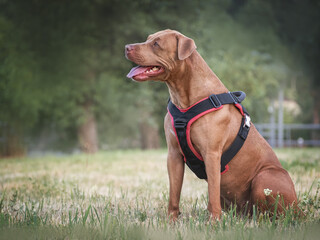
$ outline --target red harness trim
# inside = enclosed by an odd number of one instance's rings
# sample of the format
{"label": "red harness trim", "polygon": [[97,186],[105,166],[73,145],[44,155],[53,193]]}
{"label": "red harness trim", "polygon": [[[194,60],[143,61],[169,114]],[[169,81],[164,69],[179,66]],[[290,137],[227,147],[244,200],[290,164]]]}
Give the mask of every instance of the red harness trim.
{"label": "red harness trim", "polygon": [[225,169],[222,173],[221,171],[221,175],[225,173],[229,170],[229,168],[228,163],[225,167]]}
{"label": "red harness trim", "polygon": [[235,105],[239,110],[242,116],[244,116],[245,115],[243,111],[242,105],[238,103],[235,104]]}
{"label": "red harness trim", "polygon": [[[201,117],[211,112],[222,109],[223,107],[223,105],[219,106],[221,107],[211,109],[201,113],[190,120],[187,125],[186,133],[187,143],[189,147],[193,153],[199,160],[203,161],[203,159],[201,155],[196,151],[191,141],[190,133],[191,127],[192,124]],[[178,138],[176,130],[174,126],[174,120],[169,110],[168,111],[169,115],[171,119],[172,128],[173,128],[177,142],[179,146],[180,151],[182,154],[184,158],[184,162],[186,162],[186,158],[181,148]],[[191,108],[197,104],[207,99],[208,99],[208,97],[201,100],[189,107],[185,109],[181,109],[176,106],[179,111],[184,112],[186,112]],[[225,169],[222,173],[221,171],[221,175],[225,173],[229,170],[229,168],[228,163],[225,167]],[[241,114],[243,114],[243,112],[242,108],[240,104],[235,104],[240,106],[236,106],[240,109]]]}
{"label": "red harness trim", "polygon": [[203,161],[203,159],[201,155],[196,151],[191,141],[190,132],[192,123],[194,122],[201,117],[206,114],[220,109],[224,107],[223,106],[222,104],[219,108],[213,108],[204,112],[203,112],[191,119],[188,123],[186,131],[186,136],[188,145],[191,150],[194,154],[199,160]]}
{"label": "red harness trim", "polygon": [[[168,111],[171,118],[171,123],[180,151],[184,158],[184,160],[191,170],[201,179],[207,178],[205,171],[205,166],[204,161],[200,153],[196,151],[191,140],[191,127],[194,122],[206,114],[221,109],[226,104],[233,104],[239,111],[243,117],[241,123],[239,131],[233,142],[227,150],[221,155],[221,166],[223,166],[222,174],[226,173],[229,169],[228,164],[239,151],[243,145],[248,135],[250,127],[250,119],[249,115],[240,103],[244,100],[245,96],[244,92],[239,91],[235,92],[222,93],[217,95],[213,94],[193,104],[189,107],[185,109],[181,109],[176,106],[170,100],[168,103]],[[188,161],[190,156],[190,162]],[[203,162],[196,162],[201,161]]]}

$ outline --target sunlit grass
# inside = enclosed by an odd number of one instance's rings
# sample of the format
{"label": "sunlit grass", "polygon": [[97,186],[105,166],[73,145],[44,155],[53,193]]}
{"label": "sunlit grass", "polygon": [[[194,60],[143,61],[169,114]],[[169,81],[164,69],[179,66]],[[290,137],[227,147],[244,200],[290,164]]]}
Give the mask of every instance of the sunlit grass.
{"label": "sunlit grass", "polygon": [[280,149],[277,153],[282,164],[288,170],[294,181],[300,202],[300,206],[306,215],[303,219],[298,219],[292,209],[288,209],[286,216],[273,217],[273,213],[260,214],[255,211],[252,217],[238,215],[235,208],[231,208],[223,213],[221,221],[217,223],[209,221],[209,215],[206,210],[207,198],[207,186],[206,182],[199,180],[187,169],[181,199],[181,216],[175,224],[168,223],[166,215],[168,198],[168,179],[166,169],[166,150],[148,151],[120,151],[104,152],[94,155],[77,155],[60,157],[48,156],[34,158],[14,159],[0,159],[0,239],[36,239],[50,238],[85,239],[236,239],[316,239],[320,233],[320,201],[319,196],[320,180],[320,149]]}

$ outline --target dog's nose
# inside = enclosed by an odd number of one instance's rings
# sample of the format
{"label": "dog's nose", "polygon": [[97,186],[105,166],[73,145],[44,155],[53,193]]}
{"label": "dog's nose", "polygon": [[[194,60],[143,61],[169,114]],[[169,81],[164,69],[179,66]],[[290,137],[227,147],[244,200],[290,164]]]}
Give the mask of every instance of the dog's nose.
{"label": "dog's nose", "polygon": [[129,44],[125,46],[126,52],[129,52],[133,50],[133,45]]}

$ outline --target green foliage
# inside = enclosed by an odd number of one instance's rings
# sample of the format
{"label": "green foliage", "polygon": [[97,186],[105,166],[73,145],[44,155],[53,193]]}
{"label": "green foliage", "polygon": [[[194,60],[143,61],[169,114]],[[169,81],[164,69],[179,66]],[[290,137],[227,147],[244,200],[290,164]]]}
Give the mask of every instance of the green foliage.
{"label": "green foliage", "polygon": [[[18,0],[16,1],[0,1],[0,135],[9,138],[7,132],[20,138],[20,142],[28,136],[29,143],[49,132],[60,145],[76,141],[78,126],[87,120],[83,106],[88,105],[97,118],[100,144],[103,148],[126,147],[138,147],[140,135],[138,123],[147,120],[161,130],[168,96],[166,86],[157,83],[139,84],[126,79],[125,75],[133,65],[124,58],[124,46],[128,43],[144,41],[149,34],[167,28],[175,29],[194,39],[201,54],[210,66],[230,90],[244,90],[248,96],[244,104],[252,115],[254,122],[268,122],[267,105],[276,97],[278,88],[284,85],[286,98],[299,101],[305,112],[295,119],[310,122],[314,104],[314,90],[318,88],[319,69],[317,65],[319,58],[319,13],[319,6],[310,1],[281,1],[218,1],[153,1],[149,0],[137,1],[98,0],[62,1],[30,1]],[[287,121],[293,121],[291,116],[287,116]],[[51,141],[47,145],[55,145]],[[282,9],[287,9],[284,15]]]}

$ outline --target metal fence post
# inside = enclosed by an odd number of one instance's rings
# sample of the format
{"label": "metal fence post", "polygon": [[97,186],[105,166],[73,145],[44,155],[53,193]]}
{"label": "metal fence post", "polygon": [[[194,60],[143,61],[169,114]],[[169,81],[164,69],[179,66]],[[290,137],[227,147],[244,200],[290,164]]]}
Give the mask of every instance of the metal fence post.
{"label": "metal fence post", "polygon": [[283,129],[284,131],[283,122],[283,107],[284,95],[282,87],[279,92],[278,103],[279,101],[278,118],[278,147],[281,148],[284,146],[283,137]]}
{"label": "metal fence post", "polygon": [[275,117],[274,104],[274,100],[271,100],[271,104],[268,108],[268,112],[270,113],[270,130],[269,128],[270,133],[270,137],[269,142],[271,146],[272,147],[276,147],[275,130]]}

